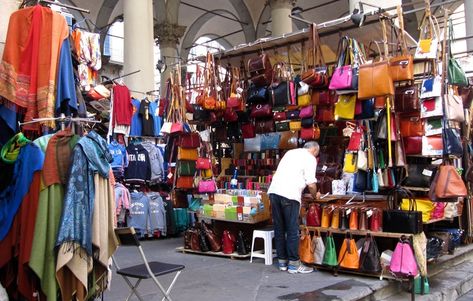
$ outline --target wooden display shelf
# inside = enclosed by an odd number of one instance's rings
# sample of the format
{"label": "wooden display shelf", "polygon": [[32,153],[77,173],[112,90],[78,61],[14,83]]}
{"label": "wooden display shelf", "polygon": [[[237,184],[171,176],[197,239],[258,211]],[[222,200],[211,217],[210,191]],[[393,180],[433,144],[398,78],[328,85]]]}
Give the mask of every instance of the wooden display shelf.
{"label": "wooden display shelf", "polygon": [[313,200],[317,202],[326,202],[336,200],[349,200],[353,198],[353,201],[363,201],[361,200],[370,201],[386,201],[388,196],[376,194],[368,194],[362,195],[364,194],[346,195],[328,195],[322,199],[316,200],[314,200],[310,194],[305,194],[304,193],[303,198],[309,200]]}
{"label": "wooden display shelf", "polygon": [[428,221],[423,223],[424,224],[430,224],[442,221],[453,221],[454,219],[455,218],[459,216],[457,215],[450,218],[444,218],[432,219]]}
{"label": "wooden display shelf", "polygon": [[259,223],[264,222],[270,219],[269,217],[267,218],[261,217],[263,218],[257,218],[256,220],[252,221],[248,221],[242,220],[244,221],[235,220],[231,220],[223,218],[219,218],[208,216],[202,215],[201,218],[205,219],[209,219],[211,220],[228,222],[232,223],[251,224],[255,224]]}
{"label": "wooden display shelf", "polygon": [[425,192],[429,192],[430,190],[430,188],[422,187],[418,187],[406,186],[402,186],[403,188],[413,191]]}
{"label": "wooden display shelf", "polygon": [[208,251],[209,252],[196,251],[191,249],[187,249],[183,247],[177,247],[175,250],[182,253],[188,253],[201,255],[216,256],[225,257],[233,259],[245,259],[249,258],[251,254],[249,253],[245,255],[239,255],[239,254],[235,252],[230,254],[226,254],[222,252],[218,252]]}
{"label": "wooden display shelf", "polygon": [[[413,234],[407,233],[402,233],[380,232],[375,232],[368,230],[344,230],[336,229],[321,227],[307,226],[308,230],[311,231],[329,232],[337,234],[345,234],[349,231],[352,235],[361,236],[365,236],[369,233],[370,234],[374,237],[397,238],[399,238],[404,235],[405,236],[410,236]],[[302,229],[306,226],[302,225],[299,227]]]}

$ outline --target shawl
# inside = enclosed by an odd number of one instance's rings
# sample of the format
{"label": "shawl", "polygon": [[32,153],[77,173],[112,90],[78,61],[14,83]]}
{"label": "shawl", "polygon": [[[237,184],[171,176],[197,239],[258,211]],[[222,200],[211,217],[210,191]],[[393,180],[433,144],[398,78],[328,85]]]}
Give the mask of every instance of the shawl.
{"label": "shawl", "polygon": [[56,112],[63,113],[67,116],[71,116],[73,112],[77,112],[78,108],[77,101],[78,103],[75,85],[71,54],[69,38],[66,38],[62,44],[60,55],[57,81]]}
{"label": "shawl", "polygon": [[10,185],[0,192],[0,242],[5,237],[10,229],[11,225],[23,198],[27,193],[35,171],[41,170],[44,159],[44,154],[34,143],[28,143],[21,147],[18,157],[14,164],[13,177]]}
{"label": "shawl", "polygon": [[[7,35],[3,57],[0,66],[0,95],[5,103],[20,110],[26,111],[25,120],[29,121],[36,117],[54,117],[55,97],[55,85],[60,48],[63,41],[68,35],[67,23],[64,18],[47,7],[37,5],[16,11],[11,15]],[[25,125],[24,129],[39,131],[39,124]],[[54,122],[44,122],[49,126],[54,126]]]}
{"label": "shawl", "polygon": [[2,159],[5,163],[14,164],[19,154],[21,147],[32,141],[29,140],[20,132],[10,139],[2,148],[0,152],[1,161]]}

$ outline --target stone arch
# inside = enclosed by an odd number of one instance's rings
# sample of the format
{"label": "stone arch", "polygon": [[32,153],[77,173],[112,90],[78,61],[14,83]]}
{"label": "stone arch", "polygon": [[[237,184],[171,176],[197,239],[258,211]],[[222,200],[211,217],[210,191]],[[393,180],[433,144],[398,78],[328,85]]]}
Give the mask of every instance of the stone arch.
{"label": "stone arch", "polygon": [[238,15],[238,20],[239,20],[248,24],[244,25],[246,24],[241,24],[245,36],[246,42],[247,43],[251,42],[255,40],[256,40],[256,33],[253,20],[246,4],[245,4],[244,0],[228,0]]}
{"label": "stone arch", "polygon": [[108,31],[108,30],[99,31],[101,27],[102,28],[108,25],[111,16],[115,7],[119,1],[120,0],[103,0],[102,4],[100,7],[99,12],[97,15],[96,24],[98,28],[95,29],[95,32],[99,32],[100,34],[101,51],[103,52],[103,47],[106,35]]}

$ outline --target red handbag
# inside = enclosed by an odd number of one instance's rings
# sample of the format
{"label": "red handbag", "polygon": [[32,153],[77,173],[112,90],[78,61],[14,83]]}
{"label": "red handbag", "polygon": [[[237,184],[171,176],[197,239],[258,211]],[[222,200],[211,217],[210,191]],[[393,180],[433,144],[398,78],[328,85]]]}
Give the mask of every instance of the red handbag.
{"label": "red handbag", "polygon": [[321,105],[330,105],[335,103],[335,97],[332,96],[335,96],[328,91],[323,91],[319,93],[318,100],[318,104]]}
{"label": "red handbag", "polygon": [[181,122],[173,122],[171,126],[171,130],[170,133],[173,134],[178,134],[183,132],[184,131],[183,127],[183,123]]}
{"label": "red handbag", "polygon": [[421,154],[422,152],[422,137],[418,136],[416,137],[405,137],[403,138],[404,142],[405,153],[406,155],[410,155]]}
{"label": "red handbag", "polygon": [[358,128],[356,131],[353,131],[352,135],[351,135],[349,143],[347,147],[347,150],[350,151],[358,151],[360,148],[362,137],[363,133],[361,129]]}
{"label": "red handbag", "polygon": [[222,237],[222,249],[224,254],[230,254],[234,252],[235,250],[235,244],[236,240],[233,234],[228,231],[229,230],[224,230]]}
{"label": "red handbag", "polygon": [[193,189],[194,181],[194,177],[192,176],[179,176],[177,179],[176,184],[176,188],[181,189]]}
{"label": "red handbag", "polygon": [[200,147],[200,136],[198,133],[192,132],[194,133],[187,133],[180,135],[179,140],[178,146],[179,146],[182,148],[196,148]]}
{"label": "red handbag", "polygon": [[429,98],[431,99],[426,99],[422,100],[422,106],[427,112],[432,111],[434,111],[436,107],[436,99],[434,98]]}
{"label": "red handbag", "polygon": [[211,160],[208,158],[203,158],[201,157],[197,159],[196,164],[196,169],[201,170],[207,170],[212,168]]}
{"label": "red handbag", "polygon": [[232,108],[237,109],[241,108],[241,100],[240,98],[235,96],[232,96],[227,99],[227,108]]}
{"label": "red handbag", "polygon": [[308,140],[316,140],[320,138],[320,128],[317,126],[313,127],[305,128],[301,128],[300,133],[300,138],[307,141]]}
{"label": "red handbag", "polygon": [[382,210],[377,208],[373,208],[372,210],[372,214],[370,218],[370,225],[369,227],[370,231],[377,232],[381,231],[382,223]]}
{"label": "red handbag", "polygon": [[275,112],[273,118],[276,121],[283,121],[287,119],[286,112]]}
{"label": "red handbag", "polygon": [[250,123],[246,123],[241,125],[242,138],[254,138],[256,134],[255,133],[255,129],[254,125]]}
{"label": "red handbag", "polygon": [[227,107],[224,114],[224,120],[228,122],[236,122],[238,119],[238,115],[232,108],[228,107]]}
{"label": "red handbag", "polygon": [[317,109],[316,120],[320,122],[333,122],[335,121],[334,116],[334,107],[332,106],[318,106]]}
{"label": "red handbag", "polygon": [[162,98],[159,100],[159,104],[158,115],[161,117],[163,117],[165,114],[168,102],[166,98]]}
{"label": "red handbag", "polygon": [[400,126],[401,136],[404,137],[419,136],[423,136],[424,134],[424,124],[422,119],[421,119],[419,114],[415,114],[417,115],[405,116],[401,116],[400,119]]}
{"label": "red handbag", "polygon": [[321,208],[319,204],[313,203],[312,204],[311,203],[307,212],[306,219],[306,225],[309,226],[319,227],[321,224]]}
{"label": "red handbag", "polygon": [[267,117],[272,116],[272,108],[270,104],[256,104],[258,105],[254,105],[251,111],[250,116],[252,118],[256,118]]}
{"label": "red handbag", "polygon": [[355,104],[355,115],[358,115],[362,113],[363,112],[363,108],[362,101],[358,100],[357,100]]}

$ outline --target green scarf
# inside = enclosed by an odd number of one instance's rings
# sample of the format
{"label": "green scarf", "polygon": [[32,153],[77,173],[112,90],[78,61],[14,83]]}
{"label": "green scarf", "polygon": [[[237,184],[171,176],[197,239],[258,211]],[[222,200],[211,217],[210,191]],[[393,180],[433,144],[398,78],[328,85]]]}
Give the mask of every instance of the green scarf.
{"label": "green scarf", "polygon": [[23,133],[20,132],[10,139],[2,148],[0,152],[0,157],[5,163],[14,164],[19,154],[21,147],[22,147],[31,141],[24,136]]}

